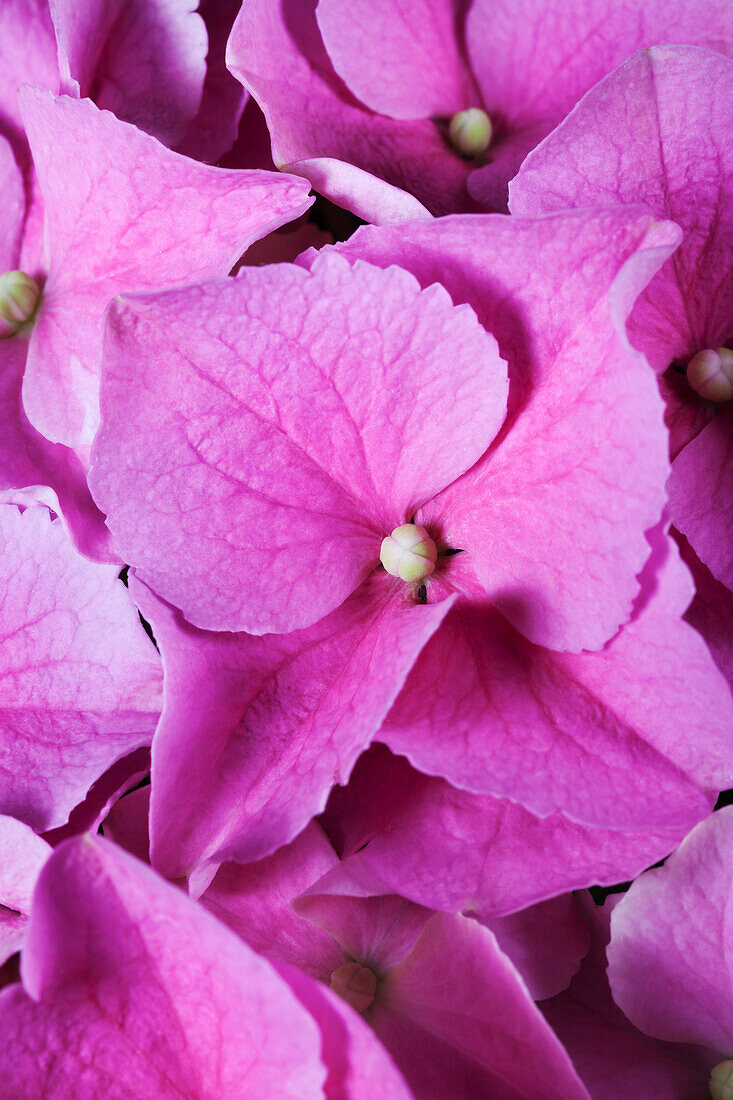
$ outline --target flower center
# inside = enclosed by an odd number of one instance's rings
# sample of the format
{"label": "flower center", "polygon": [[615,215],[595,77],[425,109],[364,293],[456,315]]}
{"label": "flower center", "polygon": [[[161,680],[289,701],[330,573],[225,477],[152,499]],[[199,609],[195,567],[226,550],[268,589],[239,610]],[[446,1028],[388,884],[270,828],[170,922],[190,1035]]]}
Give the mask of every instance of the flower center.
{"label": "flower center", "polygon": [[22,271],[16,270],[0,274],[0,338],[14,336],[23,325],[32,319],[38,304],[40,290],[35,280]]}
{"label": "flower center", "polygon": [[706,349],[699,352],[688,363],[686,374],[690,387],[703,398],[718,403],[733,399],[733,351],[725,347],[714,349]]}
{"label": "flower center", "polygon": [[433,573],[437,556],[437,547],[424,527],[409,523],[395,528],[390,536],[386,537],[381,544],[380,559],[386,571],[391,575],[399,578],[406,582],[419,582]]}
{"label": "flower center", "polygon": [[733,1100],[733,1060],[727,1060],[718,1064],[712,1069],[709,1087],[712,1100]]}
{"label": "flower center", "polygon": [[330,979],[330,988],[355,1009],[358,1013],[363,1013],[373,1002],[377,985],[377,978],[373,971],[355,961],[344,964],[333,972]]}
{"label": "flower center", "polygon": [[470,108],[459,112],[453,116],[449,124],[448,132],[451,143],[456,151],[463,156],[473,158],[480,156],[490,145],[492,134],[492,125],[488,114],[480,108]]}

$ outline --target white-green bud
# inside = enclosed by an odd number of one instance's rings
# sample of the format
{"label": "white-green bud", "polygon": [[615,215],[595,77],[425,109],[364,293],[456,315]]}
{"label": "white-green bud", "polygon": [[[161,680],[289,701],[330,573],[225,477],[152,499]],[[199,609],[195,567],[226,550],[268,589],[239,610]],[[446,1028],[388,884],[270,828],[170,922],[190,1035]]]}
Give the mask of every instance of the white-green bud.
{"label": "white-green bud", "polygon": [[390,536],[386,537],[381,544],[380,560],[386,571],[406,582],[419,582],[433,573],[437,556],[437,547],[424,527],[408,523],[395,528]]}
{"label": "white-green bud", "polygon": [[479,156],[486,151],[490,144],[492,136],[492,126],[490,118],[485,111],[479,108],[469,108],[454,115],[449,124],[449,135],[451,143],[456,151],[464,156],[474,158]]}
{"label": "white-green bud", "polygon": [[699,352],[689,361],[687,368],[687,379],[690,387],[702,397],[712,402],[721,403],[733,399],[733,351],[725,347],[714,349],[706,349]]}
{"label": "white-green bud", "polygon": [[40,290],[35,280],[22,271],[16,270],[0,274],[0,338],[14,336],[23,325],[32,319],[38,304]]}
{"label": "white-green bud", "polygon": [[733,1100],[733,1060],[725,1060],[714,1067],[711,1072],[710,1082],[709,1087],[712,1100]]}

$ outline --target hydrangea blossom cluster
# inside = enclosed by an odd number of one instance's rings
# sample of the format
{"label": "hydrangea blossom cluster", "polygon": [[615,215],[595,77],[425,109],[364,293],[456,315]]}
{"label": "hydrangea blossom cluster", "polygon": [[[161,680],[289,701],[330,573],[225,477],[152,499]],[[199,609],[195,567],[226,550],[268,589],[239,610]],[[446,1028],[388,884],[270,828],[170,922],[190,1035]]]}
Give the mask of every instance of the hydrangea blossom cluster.
{"label": "hydrangea blossom cluster", "polygon": [[190,1097],[194,1100],[732,1100],[733,694],[733,10],[727,0],[550,0],[3,0],[0,16],[0,1098]]}

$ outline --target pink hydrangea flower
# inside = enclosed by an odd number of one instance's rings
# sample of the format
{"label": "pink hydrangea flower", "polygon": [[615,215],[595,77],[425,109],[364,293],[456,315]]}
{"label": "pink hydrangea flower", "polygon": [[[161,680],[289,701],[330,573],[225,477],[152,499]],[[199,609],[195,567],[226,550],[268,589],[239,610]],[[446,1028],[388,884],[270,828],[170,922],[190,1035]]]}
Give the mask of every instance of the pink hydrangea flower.
{"label": "pink hydrangea flower", "polygon": [[535,1008],[518,973],[500,949],[493,934],[474,921],[457,915],[435,914],[388,892],[377,880],[352,880],[345,874],[319,828],[312,824],[295,842],[264,861],[243,867],[231,863],[221,868],[201,902],[260,953],[273,960],[280,960],[329,985],[370,1024],[405,1076],[416,1097],[445,1096],[469,1100],[482,1094],[503,1098],[547,1096],[565,1100],[587,1097],[567,1057]]}
{"label": "pink hydrangea flower", "polygon": [[[314,821],[293,842],[257,863],[246,865],[226,863],[189,882],[189,891],[237,932],[241,916],[244,938],[266,955],[272,947],[273,921],[277,926],[278,956],[323,980],[330,980],[330,969],[320,966],[318,951],[312,960],[306,954],[289,952],[288,943],[302,943],[307,934],[320,943],[327,942],[315,929],[306,930],[301,919],[292,912],[290,901],[340,864],[334,850]],[[471,912],[493,932],[502,951],[511,959],[535,1000],[550,997],[566,988],[588,949],[588,930],[571,894],[552,898],[519,912],[491,918]],[[105,835],[142,860],[149,861],[149,808],[151,787],[145,786],[123,796],[112,806],[104,821]],[[390,785],[392,774],[388,763],[379,777],[385,802],[391,804],[393,798],[410,800],[409,784],[404,784],[400,793]],[[338,821],[333,812],[327,812],[324,820],[330,830],[359,829],[365,821],[356,821],[353,813]],[[343,865],[365,881],[376,879],[366,866],[353,859]],[[365,769],[360,761],[349,784],[349,794],[354,797],[353,787],[363,785]],[[331,971],[343,963],[341,956],[336,956]],[[246,895],[246,904],[240,913],[238,900]],[[441,867],[436,870],[436,878],[446,869]]]}
{"label": "pink hydrangea flower", "polygon": [[44,1095],[62,1100],[71,1095],[87,1100],[103,1095],[152,1095],[163,1098],[186,1095],[199,1100],[223,1096],[245,1100],[321,1100],[326,1095],[342,1096],[347,1100],[368,1100],[370,1080],[388,1100],[410,1100],[410,1094],[391,1061],[359,1018],[340,1000],[298,974],[291,985],[204,910],[109,842],[85,836],[65,842],[47,862],[37,883],[21,966],[23,985],[13,984],[0,992],[0,1066],[7,1095],[35,1095],[42,1080]]}
{"label": "pink hydrangea flower", "polygon": [[[637,575],[650,551],[644,530],[657,521],[663,502],[667,444],[654,377],[623,337],[621,316],[665,253],[646,216],[619,211],[528,223],[498,217],[361,233],[343,251],[390,264],[397,254],[429,286],[440,268],[458,302],[468,296],[503,342],[513,372],[508,415],[495,444],[480,458],[505,417],[505,369],[493,342],[467,307],[455,309],[441,287],[422,290],[410,275],[319,253],[309,273],[287,265],[248,271],[233,280],[117,303],[111,310],[105,357],[104,424],[95,449],[91,486],[127,559],[158,594],[178,605],[201,632],[136,588],[165,656],[166,703],[153,750],[152,861],[171,878],[190,874],[201,861],[259,858],[296,836],[377,732],[416,766],[477,794],[514,798],[541,817],[560,809],[586,825],[632,829],[690,827],[708,808],[699,786],[718,789],[729,781],[731,702],[701,640],[678,619],[692,596],[686,573],[661,544],[641,588]],[[385,538],[414,519],[441,554],[408,583],[376,569]],[[599,647],[633,614],[636,621],[598,655],[557,651]],[[680,706],[698,733],[680,739]],[[679,660],[690,664],[686,684],[676,677]]]}
{"label": "pink hydrangea flower", "polygon": [[276,164],[307,176],[320,192],[368,220],[382,224],[418,216],[478,209],[477,202],[505,211],[507,185],[528,152],[559,123],[585,91],[634,50],[667,42],[690,42],[728,53],[733,44],[730,10],[725,0],[607,3],[587,0],[538,5],[530,0],[474,0],[470,5],[448,0],[320,0],[247,0],[234,26],[228,49],[228,65],[262,106],[271,132]]}

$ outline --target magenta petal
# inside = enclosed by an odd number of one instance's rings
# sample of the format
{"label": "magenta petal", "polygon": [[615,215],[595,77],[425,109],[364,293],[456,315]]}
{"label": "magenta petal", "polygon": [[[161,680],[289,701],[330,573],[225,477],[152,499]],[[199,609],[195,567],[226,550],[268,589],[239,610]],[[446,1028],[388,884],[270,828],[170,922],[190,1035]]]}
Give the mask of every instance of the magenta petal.
{"label": "magenta petal", "polygon": [[650,552],[644,531],[658,522],[664,502],[668,444],[656,382],[643,358],[628,346],[623,323],[633,300],[679,240],[679,231],[667,224],[650,228],[648,216],[636,209],[589,211],[536,220],[467,215],[401,227],[362,228],[338,251],[386,266],[397,260],[425,285],[440,280],[456,303],[470,303],[510,364],[509,413],[501,435],[482,460],[424,511],[422,521],[441,525],[448,545],[470,551],[475,570],[498,609],[533,642],[558,649],[599,649],[630,615],[639,572]]}
{"label": "magenta petal", "polygon": [[341,998],[322,985],[311,981],[294,967],[279,961],[274,968],[290,986],[294,994],[320,1027],[322,1036],[321,1057],[329,1073],[324,1085],[324,1093],[327,1100],[395,1100],[413,1100],[413,1096],[396,1066],[373,1032]]}
{"label": "magenta petal", "polygon": [[226,44],[234,21],[241,7],[241,0],[200,0],[198,10],[206,25],[208,36],[208,50],[206,60],[206,73],[200,107],[195,117],[191,120],[184,137],[176,150],[187,156],[209,163],[218,163],[224,154],[230,151],[236,142],[240,120],[249,97],[241,85],[226,68],[225,61]]}
{"label": "magenta petal", "polygon": [[329,934],[295,913],[290,902],[340,862],[318,824],[312,822],[295,840],[264,859],[246,864],[224,863],[201,898],[202,904],[260,954],[273,961],[285,961],[328,984],[332,972],[347,961],[348,956]]}
{"label": "magenta petal", "polygon": [[131,588],[151,622],[162,651],[166,676],[165,707],[154,741],[151,834],[153,863],[171,877],[187,876],[201,861],[258,860],[294,838],[323,806],[332,785],[348,775],[358,755],[375,735],[423,645],[440,624],[451,602],[427,607],[402,604],[382,572],[365,583],[344,605],[314,627],[287,635],[258,638],[243,634],[208,634],[195,630],[138,584]]}
{"label": "magenta petal", "polygon": [[[311,175],[311,164],[315,164],[320,180],[328,184],[334,175],[334,162],[343,162],[344,170],[334,176],[342,188],[340,199],[328,189],[325,193],[359,215],[381,223],[380,194],[385,191],[389,220],[395,219],[395,207],[399,207],[398,187],[404,192],[404,219],[415,217],[416,199],[434,213],[447,213],[470,202],[465,185],[471,167],[451,150],[431,120],[407,121],[387,118],[361,107],[333,71],[315,20],[316,0],[247,0],[234,25],[227,52],[228,66],[257,100],[268,121],[275,164]],[[352,196],[348,195],[352,176],[344,169],[351,166],[372,177],[370,187],[360,175],[355,178],[359,190]],[[328,162],[328,172],[323,169],[324,157]]]}
{"label": "magenta petal", "polygon": [[730,1057],[733,1053],[733,982],[731,978],[729,926],[733,883],[733,807],[725,807],[700,824],[662,866],[639,877],[616,907],[611,924],[611,942],[608,949],[609,980],[615,1001],[634,1024],[649,1035],[670,1041],[699,1043]]}
{"label": "magenta petal", "polygon": [[562,1047],[531,1000],[517,972],[497,946],[494,936],[476,922],[460,916],[436,914],[429,920],[411,954],[385,978],[370,1014],[371,1024],[397,1062],[416,1096],[449,1097],[456,1100],[473,1100],[482,1095],[497,1100],[535,1100],[539,1095],[548,1100],[590,1100]]}
{"label": "magenta petal", "polygon": [[542,902],[514,914],[492,919],[486,923],[495,936],[499,946],[520,973],[533,999],[542,1000],[554,996],[567,988],[589,948],[590,939],[587,925],[580,912],[574,895],[568,894]]}
{"label": "magenta petal", "polygon": [[733,408],[723,407],[713,419],[680,453],[674,461],[669,485],[671,518],[675,524],[687,538],[696,554],[709,569],[715,578],[733,591],[733,555],[730,550],[733,539],[733,480],[730,475],[733,464]]}
{"label": "magenta petal", "polygon": [[478,102],[470,73],[459,51],[456,5],[453,0],[415,0],[406,6],[397,0],[319,0],[315,14],[326,50],[336,71],[356,97],[374,112],[400,119],[416,119],[451,115]]}
{"label": "magenta petal", "polygon": [[160,663],[122,584],[117,579],[118,566],[94,565],[76,553],[58,521],[52,522],[45,507],[28,508],[22,515],[14,506],[1,505],[0,516],[6,582],[0,624],[3,641],[0,662],[3,695],[1,717],[4,766],[0,781],[1,811],[19,818],[40,832],[64,823],[73,807],[82,800],[91,784],[115,761],[139,745],[150,743],[160,704]]}
{"label": "magenta petal", "polygon": [[[95,446],[90,483],[126,558],[145,581],[199,627],[265,633],[305,628],[338,606],[378,564],[381,540],[481,454],[499,428],[505,412],[506,375],[494,343],[469,309],[455,309],[440,286],[421,292],[414,278],[397,267],[386,272],[365,264],[351,265],[332,251],[308,273],[289,265],[244,269],[236,279],[112,305],[105,351],[104,424]],[[147,401],[138,401],[137,387],[145,389]]]}
{"label": "magenta petal", "polygon": [[334,789],[324,817],[324,826],[340,854],[349,856],[349,864],[379,878],[389,888],[420,904],[445,911],[472,910],[487,922],[559,894],[594,884],[609,885],[631,878],[676,847],[689,828],[684,821],[670,830],[609,830],[586,828],[557,813],[543,820],[511,802],[459,791],[442,780],[426,777],[378,745],[360,759],[346,788]]}
{"label": "magenta petal", "polygon": [[98,423],[98,379],[104,309],[112,295],[226,273],[252,241],[301,213],[311,204],[303,181],[270,173],[226,171],[198,164],[163,148],[157,141],[91,104],[26,87],[21,93],[23,112],[46,207],[52,266],[32,336],[23,397],[30,421],[49,439],[73,445],[91,442]]}
{"label": "magenta petal", "polygon": [[[636,1030],[613,1001],[607,979],[605,947],[608,940],[609,898],[604,909],[594,909],[587,896],[584,901],[592,936],[591,950],[567,991],[542,1005],[543,1012],[570,1055],[578,1072],[595,1100],[662,1100],[686,1100],[706,1096],[709,1071],[715,1060],[696,1048],[662,1043]],[[675,1003],[675,989],[666,988],[664,999]]]}
{"label": "magenta petal", "polygon": [[683,558],[692,573],[696,590],[696,594],[684,617],[703,637],[719,668],[733,691],[733,592],[714,578],[710,572],[697,558],[685,540],[681,540],[681,550]]}
{"label": "magenta petal", "polygon": [[482,201],[497,201],[525,155],[566,116],[583,94],[633,51],[663,43],[691,43],[728,53],[733,45],[733,32],[727,0],[622,0],[611,5],[585,0],[551,0],[538,7],[534,0],[473,0],[466,21],[466,40],[473,71],[480,86],[487,111],[498,116],[501,126],[520,139],[526,134],[523,150],[518,140],[510,158],[503,158],[502,141],[497,142],[493,163],[481,170],[481,187],[472,179],[471,192]]}
{"label": "magenta petal", "polygon": [[39,1080],[47,1098],[149,1095],[166,1099],[187,1095],[252,1100],[321,1100],[324,1071],[319,1055],[320,1037],[316,1026],[272,968],[181,892],[105,840],[85,836],[64,843],[41,871],[21,967],[25,990],[16,984],[0,994],[0,1063],[7,1096],[37,1096]]}
{"label": "magenta petal", "polygon": [[656,217],[672,219],[682,227],[685,235],[679,249],[642,294],[631,315],[628,330],[632,343],[646,354],[655,370],[665,370],[673,360],[685,362],[699,350],[720,345],[732,336],[733,286],[727,272],[733,231],[733,161],[729,138],[733,121],[733,61],[720,54],[690,46],[658,47],[635,54],[588,93],[565,120],[526,160],[509,190],[512,213],[533,216],[571,207],[644,203]]}
{"label": "magenta petal", "polygon": [[99,107],[113,111],[119,118],[132,123],[170,146],[179,140],[199,107],[204,79],[207,36],[203,21],[196,11],[196,0],[83,0],[50,0],[57,40],[62,92],[77,96],[93,97]]}
{"label": "magenta petal", "polygon": [[[723,787],[731,777],[733,709],[726,686],[696,633],[678,619],[681,613],[665,590],[640,623],[629,626],[600,653],[557,654],[527,642],[492,606],[462,597],[420,655],[379,737],[420,769],[472,792],[512,798],[542,816],[561,810],[576,821],[597,827],[663,829],[694,824],[708,805],[700,786]],[[680,679],[680,668],[690,663],[690,675]],[[711,729],[713,745],[712,760],[708,741]]]}
{"label": "magenta petal", "polygon": [[381,979],[389,974],[413,949],[432,911],[389,892],[388,888],[378,882],[364,890],[361,885],[365,876],[352,877],[346,865],[338,864],[292,903],[294,910],[308,921],[325,930],[343,947],[347,954],[369,968]]}
{"label": "magenta petal", "polygon": [[9,137],[17,153],[27,152],[23,124],[17,102],[18,87],[27,81],[58,92],[59,78],[56,41],[49,9],[49,0],[4,0],[0,6],[0,42],[2,46],[2,64],[0,68],[0,130]]}

